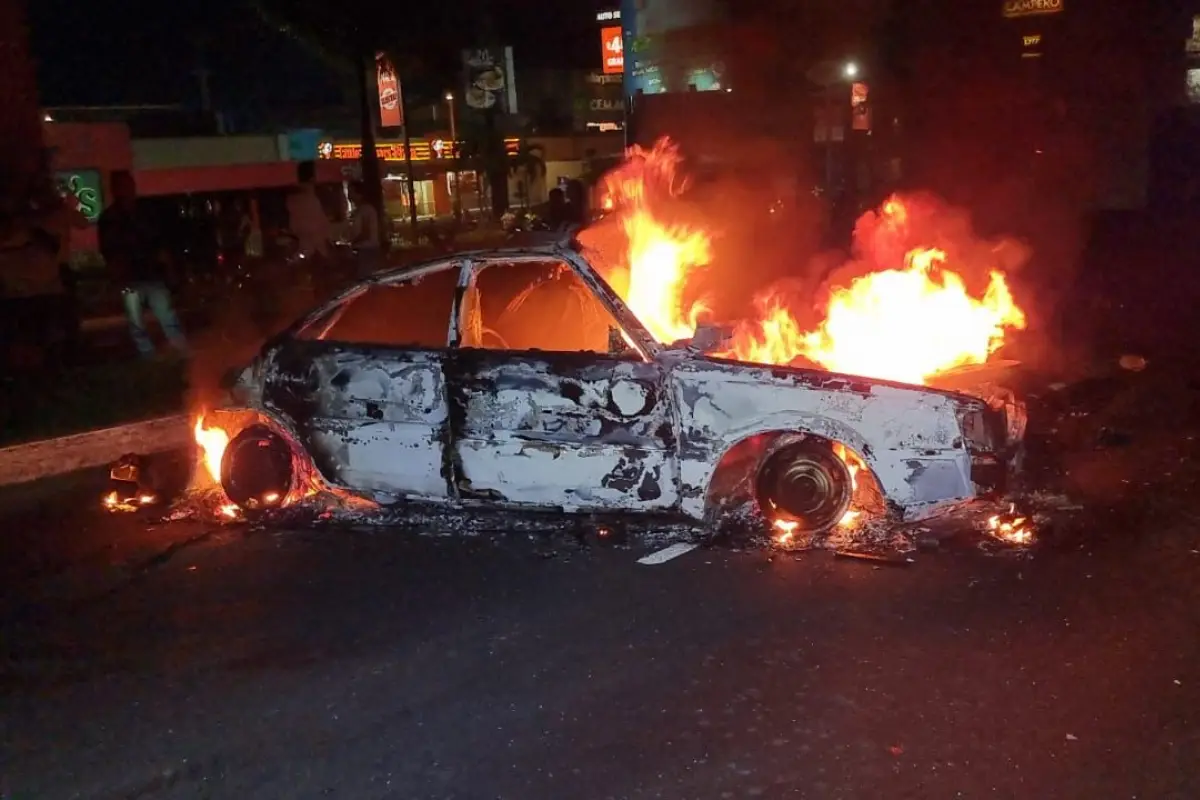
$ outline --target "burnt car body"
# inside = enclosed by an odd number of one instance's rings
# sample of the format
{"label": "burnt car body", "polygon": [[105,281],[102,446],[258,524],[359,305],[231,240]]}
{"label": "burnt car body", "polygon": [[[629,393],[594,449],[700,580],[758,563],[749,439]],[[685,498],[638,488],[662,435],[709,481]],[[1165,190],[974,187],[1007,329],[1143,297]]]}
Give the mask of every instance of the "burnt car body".
{"label": "burnt car body", "polygon": [[[903,520],[921,519],[976,498],[989,465],[1005,464],[1014,441],[1003,410],[968,395],[808,369],[765,366],[704,355],[722,342],[709,328],[673,347],[658,343],[576,247],[558,246],[465,253],[374,276],[329,301],[268,343],[236,382],[235,398],[262,421],[255,436],[278,437],[327,484],[386,504],[413,501],[591,513],[663,514],[709,523],[736,508],[767,505],[815,530],[829,528],[865,490],[881,511]],[[831,452],[840,446],[852,453],[873,480],[859,480]],[[228,463],[224,471],[227,493],[241,504],[258,489],[231,490]]]}

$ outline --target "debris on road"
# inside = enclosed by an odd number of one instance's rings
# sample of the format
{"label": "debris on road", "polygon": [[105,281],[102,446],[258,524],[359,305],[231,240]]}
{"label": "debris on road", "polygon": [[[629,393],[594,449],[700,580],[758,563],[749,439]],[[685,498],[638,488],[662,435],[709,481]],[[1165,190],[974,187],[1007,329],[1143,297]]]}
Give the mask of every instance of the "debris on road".
{"label": "debris on road", "polygon": [[883,553],[864,551],[834,550],[834,558],[858,560],[893,566],[908,566],[915,563],[913,559],[894,553]]}
{"label": "debris on road", "polygon": [[103,499],[104,508],[114,512],[135,512],[158,502],[159,490],[152,478],[152,473],[147,467],[146,459],[136,454],[126,454],[113,464],[110,470],[109,491]]}
{"label": "debris on road", "polygon": [[1120,357],[1118,362],[1120,367],[1128,371],[1139,372],[1145,369],[1149,362],[1144,357],[1137,355],[1127,354]]}
{"label": "debris on road", "polygon": [[659,565],[692,551],[698,547],[698,544],[681,543],[677,543],[639,559],[638,563],[642,565]]}

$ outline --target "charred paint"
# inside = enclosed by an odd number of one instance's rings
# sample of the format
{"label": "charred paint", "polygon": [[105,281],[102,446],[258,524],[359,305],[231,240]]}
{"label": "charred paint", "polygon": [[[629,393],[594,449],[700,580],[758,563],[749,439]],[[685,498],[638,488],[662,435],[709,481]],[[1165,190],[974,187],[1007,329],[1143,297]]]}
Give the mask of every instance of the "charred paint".
{"label": "charred paint", "polygon": [[614,469],[601,479],[601,486],[623,493],[631,492],[643,477],[643,468],[641,463],[626,457],[622,457]]}
{"label": "charred paint", "polygon": [[639,500],[646,502],[650,502],[659,499],[662,495],[662,489],[660,484],[661,478],[661,469],[656,467],[655,469],[644,471],[642,475],[642,480],[637,492]]}
{"label": "charred paint", "polygon": [[583,401],[584,393],[582,386],[570,380],[561,382],[560,387],[562,395],[573,402],[579,404]]}

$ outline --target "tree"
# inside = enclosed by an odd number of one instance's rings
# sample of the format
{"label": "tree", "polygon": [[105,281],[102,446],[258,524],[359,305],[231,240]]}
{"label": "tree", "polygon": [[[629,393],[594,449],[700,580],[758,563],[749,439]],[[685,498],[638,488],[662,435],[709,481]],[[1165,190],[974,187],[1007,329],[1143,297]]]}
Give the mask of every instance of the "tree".
{"label": "tree", "polygon": [[508,173],[518,178],[522,187],[522,202],[525,207],[529,207],[530,188],[531,184],[546,175],[546,164],[544,158],[544,150],[540,145],[532,144],[522,141],[517,152],[508,157]]}

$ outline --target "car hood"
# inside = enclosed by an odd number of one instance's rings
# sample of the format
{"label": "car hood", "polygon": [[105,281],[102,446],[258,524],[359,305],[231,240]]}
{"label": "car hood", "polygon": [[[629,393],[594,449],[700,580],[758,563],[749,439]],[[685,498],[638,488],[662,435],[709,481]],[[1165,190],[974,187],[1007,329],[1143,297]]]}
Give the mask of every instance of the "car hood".
{"label": "car hood", "polygon": [[953,389],[857,376],[815,368],[762,364],[706,355],[670,351],[663,354],[664,360],[695,370],[726,376],[730,380],[755,382],[768,385],[850,392],[857,394],[872,394],[874,388],[880,387],[901,392],[944,397],[969,408],[978,408],[986,405],[979,397]]}

